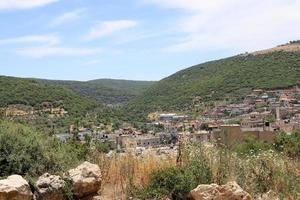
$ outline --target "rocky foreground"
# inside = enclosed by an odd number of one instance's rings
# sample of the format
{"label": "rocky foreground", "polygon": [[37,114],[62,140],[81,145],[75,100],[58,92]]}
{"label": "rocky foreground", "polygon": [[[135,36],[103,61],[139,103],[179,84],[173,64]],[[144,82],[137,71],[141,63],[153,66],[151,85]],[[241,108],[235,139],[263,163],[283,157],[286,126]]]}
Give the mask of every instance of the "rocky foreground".
{"label": "rocky foreground", "polygon": [[199,185],[198,187],[191,191],[191,195],[194,200],[250,200],[252,199],[250,195],[246,192],[235,182],[230,182],[222,186],[216,184],[206,185]]}
{"label": "rocky foreground", "polygon": [[[34,186],[30,186],[28,182],[22,177],[18,175],[12,175],[3,180],[0,180],[0,200],[61,200],[68,199],[68,195],[74,195],[75,199],[84,200],[104,200],[99,192],[101,187],[102,179],[101,171],[98,165],[92,164],[88,162],[85,162],[74,169],[69,170],[68,175],[64,178],[46,173],[40,177],[39,177]],[[210,184],[212,185],[200,185],[189,193],[193,200],[252,200],[252,197],[235,182],[229,182],[224,185]],[[259,198],[260,200],[269,199],[267,196]]]}
{"label": "rocky foreground", "polygon": [[[28,182],[19,175],[14,175],[10,176],[6,179],[0,181],[0,200],[34,200],[32,199],[41,200],[62,200],[66,199],[69,191],[73,195],[78,199],[87,200],[99,200],[100,196],[98,194],[99,189],[100,191],[102,178],[100,167],[96,165],[88,162],[84,162],[84,163],[74,169],[69,170],[68,176],[63,179],[59,176],[51,175],[47,173],[41,176],[37,181],[33,188],[33,192]],[[69,188],[68,183],[72,183]]]}

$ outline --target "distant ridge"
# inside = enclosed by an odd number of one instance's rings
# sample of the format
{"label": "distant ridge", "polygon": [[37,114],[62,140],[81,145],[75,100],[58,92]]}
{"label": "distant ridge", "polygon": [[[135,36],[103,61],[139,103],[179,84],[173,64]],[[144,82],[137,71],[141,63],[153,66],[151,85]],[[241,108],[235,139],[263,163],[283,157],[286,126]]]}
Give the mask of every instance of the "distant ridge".
{"label": "distant ridge", "polygon": [[251,53],[253,55],[265,54],[275,52],[281,52],[279,51],[288,52],[300,52],[300,41],[293,41],[289,43],[288,44],[280,45],[276,47],[264,50],[258,51]]}
{"label": "distant ridge", "polygon": [[38,81],[42,83],[52,84],[53,85],[62,86],[67,88],[82,96],[88,97],[98,101],[106,105],[121,105],[126,103],[135,98],[155,83],[154,81],[138,81],[115,79],[98,79],[84,82],[80,81],[67,81],[51,80],[47,80],[39,79]]}

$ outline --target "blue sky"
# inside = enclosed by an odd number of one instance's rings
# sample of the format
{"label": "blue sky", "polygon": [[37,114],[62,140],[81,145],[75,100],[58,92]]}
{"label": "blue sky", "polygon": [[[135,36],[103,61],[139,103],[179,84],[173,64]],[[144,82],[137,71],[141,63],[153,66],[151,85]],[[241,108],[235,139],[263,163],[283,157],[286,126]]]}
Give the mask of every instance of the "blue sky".
{"label": "blue sky", "polygon": [[88,80],[102,78],[110,78],[140,80],[158,80],[187,67],[207,61],[221,58],[249,51],[272,47],[293,40],[300,39],[300,0],[213,0],[209,1],[193,0],[35,0],[0,0],[0,74],[13,76],[71,80]]}

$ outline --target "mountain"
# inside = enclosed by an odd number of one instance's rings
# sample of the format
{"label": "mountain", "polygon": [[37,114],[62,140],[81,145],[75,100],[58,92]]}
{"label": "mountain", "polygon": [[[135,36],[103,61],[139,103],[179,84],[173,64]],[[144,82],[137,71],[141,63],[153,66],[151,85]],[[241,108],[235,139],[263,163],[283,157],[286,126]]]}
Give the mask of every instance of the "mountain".
{"label": "mountain", "polygon": [[104,104],[109,105],[117,105],[126,103],[135,98],[139,95],[143,93],[146,89],[150,88],[155,82],[151,81],[135,81],[127,80],[105,79],[94,80],[85,82],[75,81],[61,81],[41,80],[37,80],[40,82],[49,84],[53,84],[59,86],[63,86],[68,88],[72,90],[76,93],[96,100]]}
{"label": "mountain", "polygon": [[279,46],[271,49],[251,53],[247,53],[219,60],[209,62],[194,66],[178,72],[156,83],[131,103],[128,108],[131,112],[147,114],[154,111],[189,111],[195,109],[195,104],[200,101],[205,102],[220,100],[227,98],[238,98],[247,94],[251,90],[257,88],[265,89],[284,88],[296,85],[300,85],[300,41],[295,41],[288,44]]}
{"label": "mountain", "polygon": [[81,96],[77,94],[71,90],[61,86],[50,84],[45,83],[35,80],[19,78],[3,76],[0,76],[0,86],[1,84],[0,93],[0,107],[3,107],[14,104],[18,104],[29,105],[34,107],[38,107],[44,102],[49,102],[59,104],[63,106],[69,113],[69,114],[74,116],[83,115],[89,110],[90,110],[96,106],[98,106],[96,102],[90,99]]}

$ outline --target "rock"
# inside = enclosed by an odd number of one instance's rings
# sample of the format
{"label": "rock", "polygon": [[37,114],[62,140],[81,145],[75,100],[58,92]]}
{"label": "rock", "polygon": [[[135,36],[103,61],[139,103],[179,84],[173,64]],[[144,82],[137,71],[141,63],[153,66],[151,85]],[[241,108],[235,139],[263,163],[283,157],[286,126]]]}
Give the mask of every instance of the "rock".
{"label": "rock", "polygon": [[105,200],[102,198],[100,198],[102,197],[97,195],[95,196],[91,195],[93,196],[89,196],[82,199],[80,200]]}
{"label": "rock", "polygon": [[64,200],[64,194],[65,182],[61,177],[48,174],[49,173],[46,173],[40,177],[36,183],[36,196],[37,200]]}
{"label": "rock", "polygon": [[219,190],[218,189],[219,186],[216,184],[212,184],[210,185],[199,185],[198,187],[191,191],[191,195],[194,200],[211,200],[213,199],[220,194]]}
{"label": "rock", "polygon": [[235,182],[228,182],[227,184],[220,186],[215,184],[207,185],[199,185],[198,187],[191,191],[191,195],[194,200],[250,200],[252,199],[250,195],[246,192]]}
{"label": "rock", "polygon": [[101,171],[98,165],[92,164],[88,162],[84,162],[84,163],[77,167],[77,168],[69,170],[69,174],[71,179],[73,182],[73,187],[74,195],[79,198],[81,198],[95,194],[100,190],[102,178]]}
{"label": "rock", "polygon": [[7,178],[8,179],[0,180],[0,200],[31,200],[33,199],[33,195],[31,191],[30,187],[27,181],[20,176],[18,175],[12,175]]}
{"label": "rock", "polygon": [[221,193],[221,199],[236,200],[250,200],[252,199],[250,195],[246,192],[235,182],[228,182],[227,184],[223,185],[219,188],[219,190]]}

